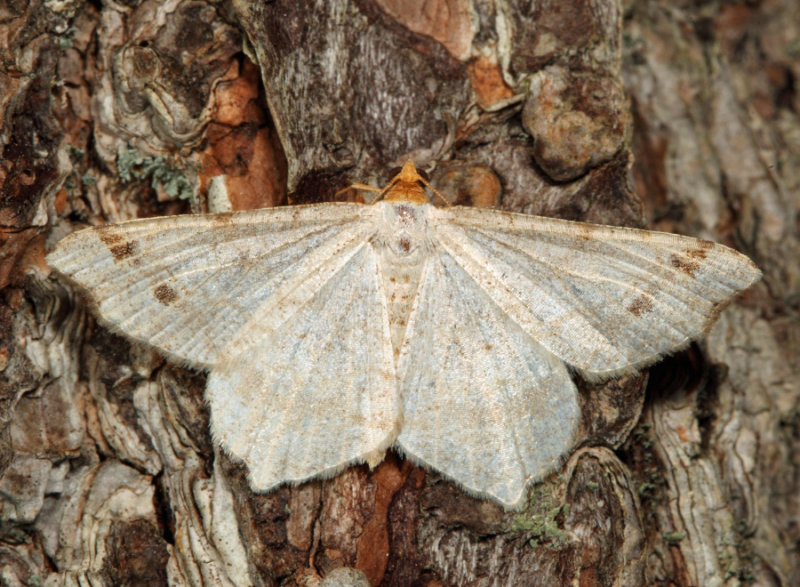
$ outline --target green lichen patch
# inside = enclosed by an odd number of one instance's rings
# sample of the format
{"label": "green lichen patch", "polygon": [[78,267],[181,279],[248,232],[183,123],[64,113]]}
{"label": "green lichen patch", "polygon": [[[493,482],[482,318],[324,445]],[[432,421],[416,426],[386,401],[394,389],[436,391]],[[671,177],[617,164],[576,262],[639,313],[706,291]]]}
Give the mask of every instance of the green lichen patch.
{"label": "green lichen patch", "polygon": [[569,511],[569,504],[561,504],[554,493],[554,489],[543,484],[534,487],[529,498],[525,510],[515,517],[511,525],[511,530],[529,533],[528,542],[533,547],[543,546],[553,550],[562,550],[570,546],[571,542],[570,535],[562,528],[558,519],[561,514],[567,515]]}
{"label": "green lichen patch", "polygon": [[193,193],[192,186],[183,174],[181,169],[173,165],[163,156],[152,157],[143,155],[133,148],[118,154],[117,163],[120,179],[126,183],[137,180],[149,181],[153,189],[163,189],[167,195],[181,199],[189,199]]}

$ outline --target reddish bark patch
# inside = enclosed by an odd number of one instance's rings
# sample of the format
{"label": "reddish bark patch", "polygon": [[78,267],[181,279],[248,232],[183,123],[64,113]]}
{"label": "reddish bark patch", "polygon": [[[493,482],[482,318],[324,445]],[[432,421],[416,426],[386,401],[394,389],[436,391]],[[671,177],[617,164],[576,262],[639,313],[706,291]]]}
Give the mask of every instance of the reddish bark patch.
{"label": "reddish bark patch", "polygon": [[231,69],[231,79],[220,83],[215,87],[214,94],[216,107],[212,114],[213,118],[206,131],[207,146],[201,157],[202,166],[200,176],[202,187],[206,189],[211,178],[224,174],[224,184],[233,210],[254,209],[275,206],[286,199],[286,164],[284,155],[273,124],[263,106],[264,98],[257,66],[245,58],[237,74]]}
{"label": "reddish bark patch", "polygon": [[356,568],[364,572],[372,585],[380,585],[385,576],[390,550],[390,541],[387,516],[390,506],[395,495],[404,484],[412,468],[410,464],[404,461],[399,461],[391,452],[375,470],[372,476],[372,481],[376,483],[375,508],[373,516],[365,523],[363,531],[358,541]]}
{"label": "reddish bark patch", "polygon": [[373,2],[388,15],[409,31],[435,39],[439,43],[456,59],[463,60],[469,56],[474,34],[470,3],[463,0],[377,0]]}
{"label": "reddish bark patch", "polygon": [[[448,168],[436,178],[436,186],[451,204],[490,208],[497,204],[502,191],[501,183],[495,172],[488,166],[478,164],[476,165],[458,165]],[[434,201],[438,206],[441,202]]]}
{"label": "reddish bark patch", "polygon": [[513,96],[513,90],[505,82],[502,76],[502,71],[499,65],[495,62],[484,57],[478,57],[470,62],[468,66],[468,73],[479,104],[484,108],[488,108],[496,104]]}
{"label": "reddish bark patch", "polygon": [[22,230],[6,229],[0,228],[0,250],[4,251],[0,257],[0,291],[11,284],[23,286],[26,273],[25,266],[29,265],[44,266],[44,237],[39,229]]}

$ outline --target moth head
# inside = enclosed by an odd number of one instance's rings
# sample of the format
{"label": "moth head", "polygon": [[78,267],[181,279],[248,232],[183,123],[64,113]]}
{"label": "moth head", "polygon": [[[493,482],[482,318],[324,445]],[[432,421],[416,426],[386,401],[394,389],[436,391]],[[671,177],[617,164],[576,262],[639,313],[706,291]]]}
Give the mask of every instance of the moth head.
{"label": "moth head", "polygon": [[417,169],[411,160],[408,160],[384,189],[379,199],[392,202],[405,201],[416,204],[433,203],[436,197],[447,206],[450,205],[447,199],[428,182],[425,172]]}

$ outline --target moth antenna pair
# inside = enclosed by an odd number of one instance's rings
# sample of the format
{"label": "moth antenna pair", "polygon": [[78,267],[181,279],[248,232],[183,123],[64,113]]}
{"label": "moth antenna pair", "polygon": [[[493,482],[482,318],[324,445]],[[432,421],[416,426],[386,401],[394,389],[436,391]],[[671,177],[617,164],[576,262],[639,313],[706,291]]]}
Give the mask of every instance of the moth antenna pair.
{"label": "moth antenna pair", "polygon": [[422,188],[427,188],[437,197],[441,200],[445,207],[451,207],[451,203],[447,200],[445,196],[429,183],[425,178],[420,175],[412,161],[408,160],[403,166],[398,174],[382,189],[360,183],[353,183],[336,193],[337,196],[347,190],[352,189],[367,191],[379,194],[372,203],[384,200],[391,201],[408,200],[417,203],[425,203],[430,200]]}

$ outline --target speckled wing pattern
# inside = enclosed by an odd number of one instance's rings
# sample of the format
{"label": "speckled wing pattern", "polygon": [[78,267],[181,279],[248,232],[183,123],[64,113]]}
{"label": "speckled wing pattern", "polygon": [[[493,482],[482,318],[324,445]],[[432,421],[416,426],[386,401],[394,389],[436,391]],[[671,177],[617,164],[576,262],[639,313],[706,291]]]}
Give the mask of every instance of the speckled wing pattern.
{"label": "speckled wing pattern", "polygon": [[[374,250],[364,242],[353,256],[279,328],[240,354],[227,359],[210,373],[206,393],[210,402],[212,431],[223,446],[248,464],[250,483],[254,490],[267,490],[281,483],[302,481],[314,476],[336,473],[351,462],[366,461],[375,466],[395,439],[400,418],[386,305]],[[263,319],[272,318],[268,311],[260,322],[251,322],[246,328],[253,332],[263,332]]]}
{"label": "speckled wing pattern", "polygon": [[[567,364],[591,377],[602,378],[634,370],[699,337],[733,295],[758,279],[759,272],[747,258],[724,246],[687,237],[468,208],[435,208],[416,193],[387,194],[386,200],[375,205],[325,204],[213,215],[183,216],[142,220],[81,231],[62,240],[46,260],[88,292],[103,320],[116,330],[157,347],[172,358],[210,371],[207,389],[213,435],[221,445],[248,465],[252,488],[260,491],[336,472],[353,462],[377,463],[392,444],[416,461],[443,473],[476,495],[491,497],[509,508],[523,504],[526,485],[552,471],[574,443],[580,412]],[[403,189],[412,192],[418,177],[412,165]]]}
{"label": "speckled wing pattern", "polygon": [[500,308],[546,349],[590,377],[611,377],[651,363],[667,352],[677,350],[703,334],[737,292],[749,287],[761,274],[748,258],[725,246],[685,236],[620,227],[601,226],[542,217],[469,208],[433,209],[433,232],[439,247],[453,257]]}
{"label": "speckled wing pattern", "polygon": [[398,443],[402,451],[413,459],[441,471],[474,493],[491,496],[507,506],[516,506],[523,500],[525,485],[553,470],[573,442],[579,419],[577,392],[564,364],[544,349],[503,311],[450,254],[440,248],[432,254],[426,265],[398,365],[404,420]]}
{"label": "speckled wing pattern", "polygon": [[240,340],[257,309],[273,315],[272,328],[278,327],[295,306],[314,294],[364,243],[368,233],[374,229],[374,208],[353,203],[290,207],[212,215],[184,215],[137,220],[87,229],[65,237],[47,257],[48,264],[78,284],[96,305],[97,312],[105,323],[133,338],[158,347],[170,357],[193,366],[208,368],[220,361],[222,351],[238,335],[240,348],[254,342]]}
{"label": "speckled wing pattern", "polygon": [[206,394],[211,407],[211,432],[223,447],[249,464],[250,483],[255,490],[267,490],[278,484],[336,472],[352,462],[366,461],[376,465],[396,436],[399,407],[386,305],[374,252],[367,239],[374,232],[376,208],[361,205],[327,204],[210,215],[191,215],[139,220],[80,231],[63,239],[46,260],[89,293],[102,319],[114,329],[157,347],[179,361],[210,370]]}

